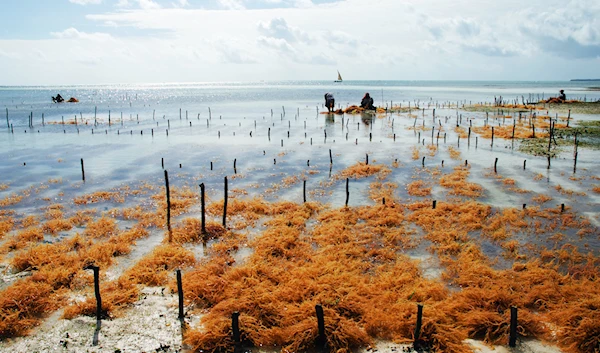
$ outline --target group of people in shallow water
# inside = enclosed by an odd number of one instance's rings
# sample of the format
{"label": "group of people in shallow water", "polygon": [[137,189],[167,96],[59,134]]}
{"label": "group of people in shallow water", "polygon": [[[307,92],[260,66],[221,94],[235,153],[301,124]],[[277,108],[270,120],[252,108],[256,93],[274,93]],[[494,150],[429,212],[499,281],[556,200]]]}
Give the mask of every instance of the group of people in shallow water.
{"label": "group of people in shallow water", "polygon": [[53,95],[52,100],[54,103],[60,103],[64,102],[64,98],[59,94],[58,93],[56,97],[55,98]]}
{"label": "group of people in shallow water", "polygon": [[52,96],[51,98],[52,98],[53,103],[61,103],[65,102],[72,103],[76,103],[80,101],[77,98],[73,97],[72,97],[67,100],[66,100],[59,94],[58,93],[56,97]]}
{"label": "group of people in shallow water", "polygon": [[[366,110],[376,110],[376,107],[372,104],[374,104],[374,100],[373,99],[367,91],[363,97],[361,101],[360,107]],[[329,113],[335,110],[335,99],[332,93],[329,92],[324,95],[325,101],[325,105],[327,108]]]}

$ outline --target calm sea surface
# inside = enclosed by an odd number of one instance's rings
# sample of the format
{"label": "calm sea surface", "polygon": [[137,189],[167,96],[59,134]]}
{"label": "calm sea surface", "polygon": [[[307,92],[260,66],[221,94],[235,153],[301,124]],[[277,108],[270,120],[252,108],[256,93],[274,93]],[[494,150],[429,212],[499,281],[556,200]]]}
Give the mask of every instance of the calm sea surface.
{"label": "calm sea surface", "polygon": [[[444,159],[447,166],[463,162],[452,161],[446,150],[450,144],[458,149],[473,168],[471,178],[486,188],[486,201],[501,206],[512,206],[527,202],[527,196],[506,193],[483,176],[497,158],[505,176],[515,178],[525,188],[546,192],[559,183],[564,187],[579,188],[564,172],[573,169],[572,157],[567,154],[553,161],[553,169],[547,170],[547,159],[520,154],[509,140],[497,140],[492,147],[488,141],[459,142],[453,128],[458,121],[463,127],[484,125],[486,114],[456,110],[456,105],[494,101],[495,97],[513,100],[535,100],[557,95],[564,88],[569,99],[600,100],[600,91],[590,88],[600,86],[600,82],[346,81],[342,83],[327,81],[298,81],[293,82],[209,83],[12,87],[0,86],[0,183],[11,187],[0,191],[0,197],[51,180],[61,179],[63,183],[47,190],[48,197],[62,192],[65,197],[82,192],[80,159],[84,159],[86,174],[85,192],[106,189],[128,183],[150,180],[159,184],[163,177],[162,160],[167,170],[182,176],[173,183],[194,183],[201,180],[219,190],[224,175],[241,174],[236,182],[240,188],[252,186],[259,195],[283,177],[314,171],[309,182],[316,184],[329,180],[329,176],[369,156],[388,165],[396,159],[404,163],[391,176],[399,184],[409,182],[422,161],[411,160],[412,149],[434,143],[439,146],[439,153],[425,159],[426,166],[440,165]],[[356,115],[332,116],[322,114],[324,92],[332,92],[339,107],[358,103],[365,92],[370,92],[378,106],[398,105],[427,108],[417,113],[389,114],[377,117]],[[598,151],[581,151],[578,162],[580,173],[597,173]],[[320,201],[342,204],[345,196],[343,187],[335,188]],[[368,203],[368,181],[352,198],[356,204]],[[50,98],[58,93],[65,98],[76,97],[80,103],[53,104]],[[297,200],[301,197],[296,189],[277,192],[277,197]],[[590,194],[588,207],[583,203],[585,211],[597,212],[598,198]],[[547,184],[532,183],[532,173],[543,173]],[[432,133],[433,110],[437,105],[437,120]],[[331,171],[329,160],[330,148],[335,160]],[[426,127],[421,133],[412,129],[414,125]],[[528,170],[522,173],[522,163],[526,158]],[[453,104],[453,108],[442,108],[449,102]]]}
{"label": "calm sea surface", "polygon": [[[198,188],[198,183],[206,183],[208,196],[216,200],[222,198],[223,177],[230,176],[230,189],[246,190],[248,197],[259,196],[274,200],[302,201],[302,182],[284,186],[283,180],[291,176],[306,180],[310,199],[340,207],[345,201],[345,183],[335,174],[369,157],[370,162],[391,165],[395,161],[400,162],[387,178],[398,185],[395,196],[401,200],[411,200],[404,186],[417,178],[428,178],[427,171],[439,168],[445,173],[466,162],[471,166],[469,180],[479,184],[486,190],[479,201],[500,208],[531,204],[533,197],[540,194],[552,195],[552,208],[564,203],[580,214],[587,216],[594,225],[600,226],[600,197],[590,189],[597,183],[599,151],[580,149],[577,164],[577,178],[573,178],[573,154],[570,149],[553,160],[549,170],[546,158],[526,155],[517,151],[518,142],[496,139],[492,145],[490,140],[474,136],[468,141],[458,137],[454,127],[483,126],[488,118],[490,124],[501,126],[513,122],[493,114],[468,112],[461,109],[462,104],[493,102],[498,96],[510,100],[536,100],[558,95],[559,89],[565,89],[568,99],[600,100],[599,82],[521,82],[365,81],[331,82],[299,81],[295,82],[210,83],[17,87],[0,87],[0,200],[15,194],[30,194],[23,201],[8,208],[22,215],[43,213],[49,201],[71,205],[73,197],[98,191],[147,183],[160,187],[164,182],[163,166],[169,173],[171,186]],[[397,105],[426,108],[418,111],[373,115],[322,115],[325,91],[333,93],[339,108],[358,103],[365,92],[370,92],[377,106]],[[372,204],[369,194],[371,178],[352,180],[350,187],[350,205]],[[516,182],[514,186],[531,191],[527,193],[507,192],[500,182],[490,177],[496,158],[499,174]],[[53,104],[50,98],[59,93],[66,99],[76,97],[80,103]],[[430,198],[439,200],[447,198],[447,190],[435,184]],[[577,245],[600,251],[599,239],[586,239]],[[598,117],[573,114],[572,119],[594,119]],[[459,159],[452,159],[450,147],[460,152]],[[558,192],[557,186],[576,193],[571,195]],[[132,205],[104,205],[104,210]],[[82,179],[81,160],[85,162],[85,183]],[[413,158],[416,149],[419,153],[418,159]]]}

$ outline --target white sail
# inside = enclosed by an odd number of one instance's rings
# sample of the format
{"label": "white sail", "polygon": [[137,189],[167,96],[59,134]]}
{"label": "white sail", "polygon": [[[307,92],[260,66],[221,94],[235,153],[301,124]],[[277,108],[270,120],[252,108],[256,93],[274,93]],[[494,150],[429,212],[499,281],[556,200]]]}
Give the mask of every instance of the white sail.
{"label": "white sail", "polygon": [[342,80],[341,74],[339,73],[339,69],[337,72],[338,76],[337,80],[335,80],[341,82]]}

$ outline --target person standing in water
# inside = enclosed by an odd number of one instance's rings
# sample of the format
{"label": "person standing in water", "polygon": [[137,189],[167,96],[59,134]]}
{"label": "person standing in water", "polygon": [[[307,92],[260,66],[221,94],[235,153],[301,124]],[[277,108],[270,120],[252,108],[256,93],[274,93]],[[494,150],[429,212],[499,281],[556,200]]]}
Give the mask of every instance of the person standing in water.
{"label": "person standing in water", "polygon": [[335,100],[333,94],[332,94],[328,92],[324,95],[325,101],[325,106],[327,107],[328,111],[328,112],[332,112],[334,110],[335,104]]}
{"label": "person standing in water", "polygon": [[566,93],[565,95],[564,90],[561,89],[558,98],[562,100],[562,101],[566,101]]}

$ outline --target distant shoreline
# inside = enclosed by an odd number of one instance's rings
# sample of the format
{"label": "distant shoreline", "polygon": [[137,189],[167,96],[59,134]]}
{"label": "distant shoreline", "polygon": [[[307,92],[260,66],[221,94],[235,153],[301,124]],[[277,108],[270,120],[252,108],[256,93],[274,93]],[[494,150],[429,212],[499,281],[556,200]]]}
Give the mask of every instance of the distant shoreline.
{"label": "distant shoreline", "polygon": [[600,81],[600,79],[572,79],[569,81],[574,82],[579,82],[596,81]]}

